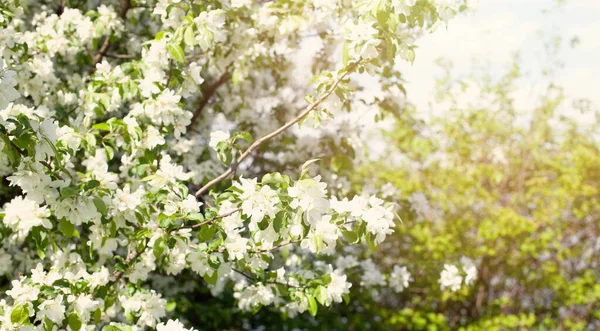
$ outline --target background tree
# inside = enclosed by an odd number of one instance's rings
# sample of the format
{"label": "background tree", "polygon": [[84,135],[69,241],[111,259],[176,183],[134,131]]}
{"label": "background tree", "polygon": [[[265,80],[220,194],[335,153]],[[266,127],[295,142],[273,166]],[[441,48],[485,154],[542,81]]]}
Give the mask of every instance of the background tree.
{"label": "background tree", "polygon": [[[397,115],[395,129],[387,135],[390,147],[384,159],[364,168],[361,176],[367,184],[373,184],[372,174],[377,174],[378,181],[400,205],[399,214],[404,221],[389,240],[370,256],[384,272],[399,264],[406,266],[414,279],[408,290],[396,295],[383,291],[363,313],[365,317],[379,316],[381,328],[490,330],[523,329],[594,329],[598,327],[600,291],[598,284],[598,179],[599,156],[598,139],[598,110],[585,100],[570,100],[548,74],[545,89],[534,110],[516,108],[514,95],[519,79],[523,77],[518,61],[503,75],[495,77],[486,70],[465,77],[453,78],[451,64],[440,61],[445,73],[438,81],[438,107],[449,106],[449,113],[424,120],[416,107],[408,105]],[[367,297],[373,290],[356,288]],[[584,124],[576,118],[587,118]]]}

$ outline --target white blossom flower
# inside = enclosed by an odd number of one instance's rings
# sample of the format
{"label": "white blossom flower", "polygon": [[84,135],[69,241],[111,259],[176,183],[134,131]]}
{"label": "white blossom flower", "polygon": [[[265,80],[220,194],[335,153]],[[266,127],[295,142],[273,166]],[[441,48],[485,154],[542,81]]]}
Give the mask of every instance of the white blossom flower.
{"label": "white blossom flower", "polygon": [[349,269],[359,265],[358,259],[353,255],[347,255],[345,256],[339,256],[336,260],[336,265],[338,270],[343,271],[347,269]]}
{"label": "white blossom flower", "polygon": [[25,238],[32,228],[36,226],[42,226],[47,229],[52,229],[52,224],[48,219],[50,216],[50,212],[46,206],[41,207],[34,201],[18,196],[5,205],[5,216],[3,222],[18,233],[19,238]]}
{"label": "white blossom flower", "polygon": [[257,179],[248,179],[240,178],[233,186],[242,191],[238,198],[242,201],[241,209],[243,214],[251,217],[251,222],[248,226],[250,231],[256,231],[258,228],[258,222],[262,221],[265,216],[268,216],[273,219],[279,210],[279,199],[277,193],[267,185],[261,186],[257,186]]}
{"label": "white blossom flower", "polygon": [[377,47],[381,42],[381,40],[377,38],[379,31],[373,27],[375,21],[366,20],[361,17],[356,23],[352,22],[349,22],[344,25],[344,38],[350,41],[349,49],[353,58],[357,58],[361,57],[368,58],[375,58],[378,54]]}
{"label": "white blossom flower", "polygon": [[199,16],[194,19],[194,21],[200,33],[196,34],[196,41],[202,50],[205,51],[213,47],[214,43],[226,41],[226,33],[224,29],[222,29],[226,20],[226,14],[224,10],[216,9],[218,10],[205,11],[201,12]]}
{"label": "white blossom flower", "polygon": [[340,231],[338,227],[331,222],[331,215],[324,215],[320,220],[315,223],[314,228],[301,242],[301,247],[309,250],[314,253],[324,252],[327,253],[333,253]]}
{"label": "white blossom flower", "polygon": [[225,141],[230,138],[230,133],[226,131],[217,130],[219,131],[210,132],[210,138],[209,145],[212,149],[216,150],[219,143]]}
{"label": "white blossom flower", "polygon": [[369,205],[363,212],[361,217],[367,224],[367,229],[371,234],[375,235],[375,244],[379,244],[385,239],[386,235],[393,233],[393,228],[395,225],[393,221],[394,215],[391,211],[385,208],[382,200],[372,196],[368,201]]}
{"label": "white blossom flower", "polygon": [[40,304],[36,317],[38,320],[42,320],[46,317],[55,323],[60,324],[64,320],[65,316],[66,308],[63,302],[63,295],[59,294],[56,298],[52,299],[47,299]]}
{"label": "white blossom flower", "polygon": [[275,296],[272,291],[270,287],[267,287],[259,283],[260,284],[253,285],[246,287],[240,292],[234,293],[234,297],[238,300],[238,305],[239,309],[246,311],[250,311],[254,307],[258,305],[262,305],[263,306],[271,304],[275,300]]}
{"label": "white blossom flower", "polygon": [[184,325],[178,320],[168,320],[167,323],[160,323],[156,326],[156,330],[159,331],[193,331],[196,329],[191,328],[189,329],[184,327]]}
{"label": "white blossom flower", "polygon": [[330,282],[327,286],[327,298],[326,303],[329,307],[332,301],[338,303],[342,301],[344,295],[348,295],[350,292],[350,287],[353,285],[349,282],[347,282],[347,275],[343,274],[343,272],[339,270],[335,270],[334,272],[330,274],[331,278]]}
{"label": "white blossom flower", "polygon": [[360,264],[364,272],[361,277],[361,286],[371,287],[374,286],[386,286],[386,281],[385,277],[376,266],[370,258],[361,262]]}
{"label": "white blossom flower", "polygon": [[188,255],[187,259],[190,264],[190,268],[201,276],[207,275],[210,276],[214,273],[214,269],[210,265],[208,261],[209,259],[208,254],[204,251],[194,251]]}
{"label": "white blossom flower", "polygon": [[411,11],[411,7],[415,6],[416,2],[416,0],[392,0],[391,3],[392,7],[393,7],[397,14],[402,14],[406,16],[409,16]]}
{"label": "white blossom flower", "polygon": [[323,213],[329,208],[330,204],[326,198],[326,190],[327,184],[323,182],[320,182],[320,176],[318,176],[313,179],[304,179],[296,182],[294,186],[288,188],[288,195],[294,199],[290,205],[293,208],[306,212],[306,220],[308,225],[311,225],[318,220],[321,214]]}
{"label": "white blossom flower", "polygon": [[179,180],[186,180],[190,178],[191,174],[185,172],[182,166],[171,163],[171,157],[168,155],[163,155],[160,161],[159,168],[155,176],[152,176],[149,183],[153,188],[158,189],[162,189],[169,185],[173,185]]}
{"label": "white blossom flower", "polygon": [[5,293],[14,299],[15,303],[30,303],[37,300],[40,290],[38,287],[26,284],[23,281],[26,279],[22,278],[19,280],[13,280],[11,283],[12,288]]}
{"label": "white blossom flower", "polygon": [[247,245],[249,241],[248,239],[241,237],[239,234],[229,235],[225,243],[225,247],[229,255],[230,259],[236,260],[240,260],[244,258],[244,256],[247,251]]}
{"label": "white blossom flower", "polygon": [[200,74],[201,74],[202,70],[202,66],[200,66],[196,63],[194,62],[190,64],[189,69],[189,73],[193,80],[197,85],[201,85],[204,81]]}
{"label": "white blossom flower", "polygon": [[477,278],[478,273],[475,265],[472,260],[468,258],[463,256],[461,259],[462,268],[466,274],[464,281],[465,285],[472,285]]}
{"label": "white blossom flower", "polygon": [[123,189],[117,189],[115,195],[113,202],[116,208],[120,211],[134,210],[141,205],[142,201],[142,197],[144,193],[143,189],[139,188],[135,192],[131,193],[130,185],[126,185]]}
{"label": "white blossom flower", "polygon": [[401,292],[409,286],[409,282],[413,280],[410,274],[405,266],[400,267],[399,265],[395,265],[392,272],[388,280],[389,285],[396,293]]}
{"label": "white blossom flower", "polygon": [[454,292],[460,289],[462,281],[462,277],[459,272],[458,268],[453,265],[444,264],[444,270],[441,272],[439,282],[442,290],[447,289],[447,288]]}
{"label": "white blossom flower", "polygon": [[15,80],[16,73],[15,71],[9,70],[4,66],[4,61],[0,56],[0,110],[5,109],[9,103],[17,99],[20,95],[18,91],[14,87],[17,83],[16,78]]}

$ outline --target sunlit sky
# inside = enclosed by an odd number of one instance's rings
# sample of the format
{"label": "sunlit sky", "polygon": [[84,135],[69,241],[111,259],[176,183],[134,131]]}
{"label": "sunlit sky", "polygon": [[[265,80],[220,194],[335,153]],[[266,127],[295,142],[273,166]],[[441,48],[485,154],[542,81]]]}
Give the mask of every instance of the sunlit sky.
{"label": "sunlit sky", "polygon": [[[516,51],[520,51],[522,62],[521,68],[526,75],[521,89],[517,97],[517,105],[524,107],[534,104],[540,91],[534,84],[539,83],[542,66],[548,63],[548,58],[545,54],[543,40],[558,36],[563,37],[563,46],[556,57],[564,63],[564,68],[556,72],[554,80],[565,88],[566,94],[573,98],[589,98],[596,106],[600,105],[600,95],[598,91],[600,84],[600,42],[600,0],[567,0],[563,5],[556,7],[556,0],[480,0],[475,11],[452,19],[447,27],[443,27],[419,40],[416,59],[413,65],[402,65],[403,71],[408,81],[406,85],[410,101],[425,109],[433,98],[435,77],[439,77],[441,71],[435,63],[436,59],[442,57],[451,60],[454,65],[453,74],[468,74],[475,60],[488,65],[491,70],[500,73],[504,72]],[[580,42],[574,49],[569,46],[569,41],[574,37],[579,38]]]}
{"label": "sunlit sky", "polygon": [[[547,86],[547,78],[543,78],[541,74],[543,68],[558,60],[562,63],[562,69],[557,66],[551,80],[564,88],[565,93],[571,100],[585,98],[592,101],[596,109],[600,106],[600,0],[566,0],[564,4],[557,6],[557,0],[479,0],[474,9],[451,20],[447,26],[442,25],[436,31],[417,40],[416,58],[413,64],[405,63],[398,65],[407,82],[405,86],[409,102],[416,105],[422,118],[427,118],[432,114],[444,116],[446,107],[435,103],[435,80],[441,76],[442,71],[435,61],[443,57],[453,63],[452,75],[456,77],[472,74],[474,66],[485,66],[489,73],[499,75],[506,73],[516,51],[520,53],[520,66],[524,77],[518,81],[519,87],[514,97],[517,109],[522,114],[531,114]],[[349,120],[362,126],[362,139],[369,142],[370,157],[377,158],[385,153],[386,144],[377,130],[369,130],[375,128],[392,128],[392,121],[374,124],[372,111],[356,112],[341,116],[336,115],[336,120]],[[306,81],[311,80],[310,72],[304,70],[312,58],[305,55],[312,54],[321,46],[308,40],[305,52],[299,52],[297,76]],[[367,89],[366,94],[379,94],[377,85],[367,74],[354,77]],[[563,114],[577,119],[581,124],[590,123],[588,114],[575,113],[568,105],[558,110]],[[543,45],[556,37],[562,37],[560,50],[549,57]],[[570,47],[570,41],[576,37],[579,41],[578,46]],[[311,133],[318,136],[318,129]]]}

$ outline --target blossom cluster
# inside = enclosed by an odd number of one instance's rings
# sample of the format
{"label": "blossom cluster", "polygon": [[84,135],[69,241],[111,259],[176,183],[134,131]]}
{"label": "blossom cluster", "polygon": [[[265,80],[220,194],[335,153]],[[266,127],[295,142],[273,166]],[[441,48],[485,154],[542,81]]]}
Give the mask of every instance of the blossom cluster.
{"label": "blossom cluster", "polygon": [[[453,6],[432,0],[433,12],[414,10],[415,1],[331,2],[279,2],[162,0],[143,4],[127,0],[102,4],[61,2],[58,8],[9,0],[0,4],[0,173],[5,181],[0,192],[3,204],[0,214],[0,275],[11,281],[0,301],[0,330],[47,330],[128,330],[132,329],[185,330],[189,317],[177,305],[198,282],[214,296],[233,295],[240,311],[256,311],[267,305],[293,316],[306,311],[315,316],[319,307],[345,301],[354,285],[344,271],[349,267],[327,262],[340,247],[354,244],[374,247],[383,242],[396,228],[394,206],[374,194],[347,190],[335,174],[353,165],[354,148],[349,137],[333,132],[323,135],[324,145],[312,146],[290,127],[305,120],[321,123],[327,115],[357,103],[350,76],[354,71],[382,75],[377,67],[392,66],[397,57],[412,60],[412,38],[397,39],[394,35],[417,34],[420,26],[448,18]],[[331,44],[344,49],[341,61],[319,60],[313,83],[293,81],[291,55],[302,51],[297,41],[315,30],[333,37]],[[362,261],[362,286],[389,286],[399,293],[413,280],[405,267],[395,266],[388,277],[376,271],[371,260]],[[305,160],[324,154],[332,168],[317,176],[306,162],[298,176],[297,170]]]}

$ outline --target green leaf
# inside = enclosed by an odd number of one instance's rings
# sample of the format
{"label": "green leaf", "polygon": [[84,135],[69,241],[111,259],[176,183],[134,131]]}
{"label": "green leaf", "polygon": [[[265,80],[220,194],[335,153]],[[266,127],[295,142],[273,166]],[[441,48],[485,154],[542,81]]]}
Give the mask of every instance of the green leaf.
{"label": "green leaf", "polygon": [[99,197],[95,196],[93,199],[94,204],[98,211],[104,216],[106,216],[108,212],[106,205],[103,200]]}
{"label": "green leaf", "polygon": [[153,234],[153,233],[151,230],[147,229],[141,229],[137,231],[134,234],[133,238],[136,240],[141,240],[147,238],[151,238]]}
{"label": "green leaf", "polygon": [[130,331],[132,330],[131,326],[126,326],[128,325],[122,326],[109,325],[102,328],[102,331]]}
{"label": "green leaf", "polygon": [[167,312],[171,312],[176,308],[177,304],[175,301],[170,301],[166,304],[165,309]]}
{"label": "green leaf", "polygon": [[302,178],[307,174],[309,169],[308,168],[309,165],[315,162],[320,161],[320,159],[312,159],[307,161],[302,165],[301,170],[302,168],[300,178]]}
{"label": "green leaf", "polygon": [[200,241],[204,242],[208,241],[213,238],[216,232],[216,228],[212,226],[208,225],[206,225],[201,227],[200,231],[198,233],[198,237]]}
{"label": "green leaf", "polygon": [[307,294],[306,296],[308,300],[308,309],[309,313],[313,316],[317,316],[316,315],[318,308],[317,303],[314,297],[310,295]]}
{"label": "green leaf", "polygon": [[211,285],[215,285],[217,281],[218,276],[218,272],[214,271],[213,271],[212,275],[209,276],[207,272],[203,277],[206,282]]}
{"label": "green leaf", "polygon": [[109,124],[107,123],[98,123],[94,125],[93,124],[92,128],[100,131],[111,131],[111,128]]}
{"label": "green leaf", "polygon": [[350,296],[346,293],[347,294],[343,294],[343,297],[342,295],[344,302],[348,305],[350,302]]}
{"label": "green leaf", "polygon": [[410,49],[406,51],[406,56],[408,61],[412,63],[410,64],[414,63],[415,57],[415,53],[413,49]]}
{"label": "green leaf", "polygon": [[54,323],[46,316],[43,321],[43,330],[46,331],[53,331],[54,329]]}
{"label": "green leaf", "polygon": [[287,214],[283,211],[282,211],[278,213],[277,213],[275,218],[273,222],[273,228],[278,234],[283,227],[283,222],[286,215]]}
{"label": "green leaf", "polygon": [[72,311],[69,315],[67,319],[69,327],[74,331],[78,331],[81,329],[82,323],[82,318],[78,312],[76,311]]}
{"label": "green leaf", "polygon": [[62,233],[67,237],[75,237],[79,238],[79,233],[75,228],[75,226],[64,218],[61,218],[59,222],[59,226]]}
{"label": "green leaf", "polygon": [[39,257],[43,260],[45,257],[48,244],[48,239],[47,234],[43,229],[41,226],[38,226],[33,228],[32,233],[32,237],[35,243],[36,249]]}
{"label": "green leaf", "polygon": [[105,145],[103,144],[105,151],[106,157],[107,155],[107,160],[112,160],[114,157],[114,150],[111,146]]}
{"label": "green leaf", "polygon": [[365,236],[367,244],[367,246],[370,250],[374,252],[377,251],[377,247],[375,244],[374,239],[370,232],[367,232]]}
{"label": "green leaf", "polygon": [[159,31],[155,36],[155,40],[157,40],[157,41],[162,39],[164,37],[165,33],[165,31]]}
{"label": "green leaf", "polygon": [[156,179],[158,179],[163,178],[159,175],[153,174],[154,175],[149,175],[143,178],[142,177],[142,181],[150,181]]}
{"label": "green leaf", "polygon": [[93,317],[94,319],[94,323],[96,324],[100,323],[101,319],[102,313],[100,309],[101,308],[97,308],[94,313]]}
{"label": "green leaf", "polygon": [[348,243],[353,244],[357,243],[359,241],[359,237],[357,233],[354,231],[341,230]]}
{"label": "green leaf", "polygon": [[187,217],[190,221],[191,220],[199,222],[203,222],[205,219],[204,215],[200,214],[202,213],[195,212],[191,212],[193,213],[189,213]]}
{"label": "green leaf", "polygon": [[55,157],[54,162],[55,160],[55,166],[57,169],[60,168],[62,161],[62,154],[58,152],[58,151],[56,147],[47,137],[43,136],[43,138],[48,144],[50,146],[54,153]]}
{"label": "green leaf", "polygon": [[344,45],[342,52],[342,62],[344,67],[346,67],[348,65],[349,59],[349,52],[348,43],[347,41]]}
{"label": "green leaf", "polygon": [[100,94],[96,94],[99,100],[101,105],[107,110],[110,108],[111,102],[111,98],[108,94],[104,94],[102,93]]}
{"label": "green leaf", "polygon": [[248,142],[252,142],[252,136],[250,133],[243,131],[241,132],[236,132],[234,133],[232,138],[235,140],[238,139],[242,139]]}
{"label": "green leaf", "polygon": [[62,199],[64,199],[69,198],[78,194],[79,192],[79,188],[75,186],[67,186],[69,187],[64,187],[60,189],[60,194]]}
{"label": "green leaf", "polygon": [[87,189],[90,190],[100,186],[101,183],[97,180],[91,180],[87,182]]}
{"label": "green leaf", "polygon": [[194,30],[193,26],[188,26],[190,27],[187,27],[184,33],[184,43],[189,46],[194,46],[196,42],[195,37]]}
{"label": "green leaf", "polygon": [[5,134],[1,132],[0,133],[0,138],[4,141],[4,145],[3,150],[4,154],[8,156],[9,162],[13,165],[18,165],[20,161],[20,155],[18,151],[14,148],[12,147],[10,138]]}
{"label": "green leaf", "polygon": [[166,247],[167,241],[166,237],[159,237],[155,242],[153,248],[154,256],[157,258],[155,259],[159,259],[163,253]]}
{"label": "green leaf", "polygon": [[180,45],[183,38],[183,33],[185,28],[183,25],[176,30],[171,39],[171,42],[175,45]]}
{"label": "green leaf", "polygon": [[24,323],[29,321],[29,310],[27,306],[22,305],[18,305],[14,306],[10,316],[11,323],[16,324],[24,324]]}
{"label": "green leaf", "polygon": [[172,44],[168,44],[167,48],[173,59],[177,62],[183,63],[185,60],[185,54],[183,49],[178,45]]}
{"label": "green leaf", "polygon": [[327,290],[324,286],[320,285],[316,288],[315,293],[315,295],[317,300],[321,305],[325,306],[327,302],[328,295]]}
{"label": "green leaf", "polygon": [[275,173],[269,173],[263,176],[262,180],[260,181],[264,184],[274,184],[284,188],[288,188],[290,180],[288,176],[282,175],[278,172],[273,172]]}

